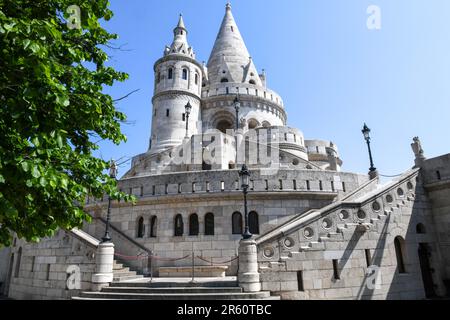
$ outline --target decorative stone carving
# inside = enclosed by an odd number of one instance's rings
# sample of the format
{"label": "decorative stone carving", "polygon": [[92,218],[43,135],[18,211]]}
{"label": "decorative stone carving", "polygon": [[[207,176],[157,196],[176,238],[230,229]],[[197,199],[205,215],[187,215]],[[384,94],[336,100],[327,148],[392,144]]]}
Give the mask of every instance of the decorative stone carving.
{"label": "decorative stone carving", "polygon": [[411,145],[411,147],[414,153],[415,157],[415,167],[421,167],[423,163],[424,160],[426,159],[424,155],[424,151],[421,145],[421,143],[419,137],[418,138],[417,136],[413,138],[413,142]]}

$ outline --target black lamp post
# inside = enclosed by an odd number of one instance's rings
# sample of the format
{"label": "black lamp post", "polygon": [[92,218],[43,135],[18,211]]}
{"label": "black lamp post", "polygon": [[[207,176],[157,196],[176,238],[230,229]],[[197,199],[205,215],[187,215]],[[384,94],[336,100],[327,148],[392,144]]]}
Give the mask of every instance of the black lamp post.
{"label": "black lamp post", "polygon": [[369,174],[373,174],[376,172],[376,168],[374,166],[373,161],[370,144],[370,130],[364,122],[364,126],[362,130],[363,135],[368,147],[369,156],[370,162]]}
{"label": "black lamp post", "polygon": [[236,130],[240,129],[239,128],[239,116],[240,104],[240,100],[238,94],[235,98],[233,104],[234,102],[234,106],[236,113]]}
{"label": "black lamp post", "polygon": [[190,104],[189,100],[188,102],[185,106],[186,125],[186,138],[190,137],[188,135],[188,127],[189,117],[192,107]]}
{"label": "black lamp post", "polygon": [[248,239],[252,237],[252,235],[249,230],[248,218],[247,201],[247,196],[249,184],[249,178],[250,174],[245,164],[244,163],[240,172],[239,170],[239,175],[241,182],[241,186],[243,190],[244,198],[244,217],[245,229],[243,235],[243,239]]}
{"label": "black lamp post", "polygon": [[[102,242],[109,242],[111,241],[111,237],[109,234],[110,217],[111,209],[111,198],[112,197],[108,196],[108,204],[107,215],[105,233],[104,237],[102,238]],[[110,164],[109,175],[111,178],[115,179],[117,175],[118,169],[117,171],[117,166],[114,160],[111,160]]]}

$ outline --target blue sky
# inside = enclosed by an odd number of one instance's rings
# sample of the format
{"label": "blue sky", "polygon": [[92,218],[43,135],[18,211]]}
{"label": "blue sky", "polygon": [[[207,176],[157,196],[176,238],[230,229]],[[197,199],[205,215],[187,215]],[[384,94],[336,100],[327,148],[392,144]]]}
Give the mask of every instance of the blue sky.
{"label": "blue sky", "polygon": [[[414,136],[420,136],[426,157],[430,158],[450,152],[450,27],[449,23],[450,0],[235,0],[232,3],[233,14],[258,70],[265,68],[269,86],[283,97],[288,117],[288,125],[302,130],[306,139],[318,138],[333,141],[339,149],[344,171],[366,173],[369,166],[366,146],[360,130],[365,121],[371,129],[374,163],[381,174],[392,175],[400,173],[413,165],[413,155],[410,145]],[[127,114],[129,122],[121,127],[129,139],[118,147],[105,142],[100,144],[99,155],[106,159],[129,158],[147,150],[150,133],[153,86],[153,63],[162,56],[165,44],[170,45],[179,13],[183,14],[188,32],[188,39],[199,61],[207,61],[224,14],[226,0],[135,0],[123,1],[111,0],[114,18],[103,25],[108,31],[120,34],[116,44],[124,46],[125,51],[113,51],[109,64],[130,74],[130,80],[105,90],[116,99],[135,89],[140,90],[118,104],[118,108]],[[381,10],[381,30],[369,30],[365,24],[369,16],[366,12],[369,5],[377,5]],[[120,168],[120,176],[129,168],[129,163]]]}

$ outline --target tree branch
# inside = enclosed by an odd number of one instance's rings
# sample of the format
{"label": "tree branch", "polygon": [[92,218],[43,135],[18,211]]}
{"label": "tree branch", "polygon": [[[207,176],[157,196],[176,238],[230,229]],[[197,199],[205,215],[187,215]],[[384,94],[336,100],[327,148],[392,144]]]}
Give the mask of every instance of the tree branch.
{"label": "tree branch", "polygon": [[134,90],[122,97],[117,99],[113,100],[113,102],[117,102],[122,100],[128,97],[132,94],[140,90],[141,89],[138,89]]}

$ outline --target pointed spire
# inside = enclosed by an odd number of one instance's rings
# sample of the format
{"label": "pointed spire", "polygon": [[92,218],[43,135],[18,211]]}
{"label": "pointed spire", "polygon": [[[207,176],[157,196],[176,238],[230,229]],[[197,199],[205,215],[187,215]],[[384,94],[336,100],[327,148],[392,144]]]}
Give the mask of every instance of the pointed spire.
{"label": "pointed spire", "polygon": [[178,25],[177,23],[177,28],[181,28],[186,30],[185,25],[184,23],[182,14],[180,12],[179,18]]}
{"label": "pointed spire", "polygon": [[184,54],[192,58],[196,58],[193,49],[189,45],[187,41],[187,34],[188,32],[185,26],[182,14],[180,14],[178,22],[176,26],[173,31],[174,35],[174,39],[170,47],[166,47],[165,52],[164,50],[164,55],[173,54]]}
{"label": "pointed spire", "polygon": [[[220,83],[226,74],[229,73],[227,80],[231,82],[244,82],[247,78],[245,70],[249,63],[249,59],[250,55],[240,33],[231,11],[231,4],[228,2],[225,9],[225,14],[207,65],[209,75],[210,83]],[[258,77],[256,77],[255,81],[257,85],[262,85]],[[255,74],[253,62],[251,62],[251,72]],[[225,63],[226,68],[223,67]]]}

